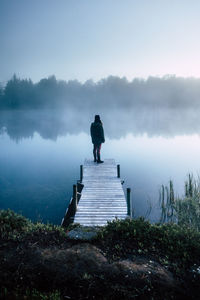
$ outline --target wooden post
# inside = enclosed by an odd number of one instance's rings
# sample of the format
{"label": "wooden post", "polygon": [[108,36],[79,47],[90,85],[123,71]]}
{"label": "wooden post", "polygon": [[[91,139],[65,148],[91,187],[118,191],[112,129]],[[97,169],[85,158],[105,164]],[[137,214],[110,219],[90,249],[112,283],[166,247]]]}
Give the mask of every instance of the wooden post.
{"label": "wooden post", "polygon": [[84,186],[81,182],[80,184],[80,181],[77,181],[77,192],[80,193],[81,193]]}
{"label": "wooden post", "polygon": [[120,178],[120,165],[118,163],[117,168],[117,177]]}
{"label": "wooden post", "polygon": [[73,207],[74,215],[76,213],[77,207],[77,185],[73,185]]}
{"label": "wooden post", "polygon": [[73,203],[73,199],[72,197],[69,203],[69,205],[66,211],[64,218],[63,218],[61,226],[66,227],[71,223],[73,223],[74,212]]}
{"label": "wooden post", "polygon": [[132,213],[131,208],[132,210],[131,199],[131,188],[127,188],[127,214],[131,217],[132,217]]}
{"label": "wooden post", "polygon": [[80,182],[82,182],[83,176],[83,165],[80,165]]}

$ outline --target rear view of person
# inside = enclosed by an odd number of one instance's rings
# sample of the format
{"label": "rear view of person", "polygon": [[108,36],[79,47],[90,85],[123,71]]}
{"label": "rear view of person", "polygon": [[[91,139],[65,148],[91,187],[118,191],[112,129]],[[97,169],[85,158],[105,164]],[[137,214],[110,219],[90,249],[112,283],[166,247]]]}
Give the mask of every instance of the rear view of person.
{"label": "rear view of person", "polygon": [[95,119],[93,123],[91,125],[90,130],[92,141],[92,142],[94,145],[93,152],[94,158],[94,162],[100,163],[104,163],[103,162],[100,157],[101,145],[101,144],[105,142],[103,126],[99,115],[95,115]]}

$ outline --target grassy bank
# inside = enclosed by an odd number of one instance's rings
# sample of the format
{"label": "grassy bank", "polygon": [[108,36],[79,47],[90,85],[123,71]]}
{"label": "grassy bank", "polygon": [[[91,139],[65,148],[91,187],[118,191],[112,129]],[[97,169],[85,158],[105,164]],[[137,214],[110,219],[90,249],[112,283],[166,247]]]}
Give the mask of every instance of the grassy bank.
{"label": "grassy bank", "polygon": [[[196,230],[189,227],[176,224],[151,224],[143,219],[129,220],[116,220],[101,229],[92,228],[88,229],[74,226],[64,229],[58,226],[39,224],[34,224],[22,216],[16,214],[10,210],[0,211],[0,265],[1,299],[50,299],[54,300],[63,299],[186,299],[197,299],[200,292],[200,276],[199,272],[200,260],[200,233]],[[68,233],[73,231],[77,232],[92,231],[97,233],[93,239],[83,240],[72,239]]]}

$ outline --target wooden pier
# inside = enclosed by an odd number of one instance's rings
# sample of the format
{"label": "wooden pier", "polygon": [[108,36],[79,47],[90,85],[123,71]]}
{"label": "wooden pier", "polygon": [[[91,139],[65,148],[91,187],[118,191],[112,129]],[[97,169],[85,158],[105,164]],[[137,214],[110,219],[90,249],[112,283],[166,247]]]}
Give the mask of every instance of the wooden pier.
{"label": "wooden pier", "polygon": [[84,226],[101,226],[106,225],[107,221],[110,221],[116,218],[121,219],[125,219],[130,213],[130,189],[127,188],[128,206],[122,186],[122,182],[120,178],[120,167],[115,163],[114,159],[105,159],[103,164],[99,164],[95,163],[91,160],[85,160],[84,164],[81,168],[80,180],[76,186],[74,186],[73,197],[71,200],[70,204],[62,223],[64,226],[73,221]]}

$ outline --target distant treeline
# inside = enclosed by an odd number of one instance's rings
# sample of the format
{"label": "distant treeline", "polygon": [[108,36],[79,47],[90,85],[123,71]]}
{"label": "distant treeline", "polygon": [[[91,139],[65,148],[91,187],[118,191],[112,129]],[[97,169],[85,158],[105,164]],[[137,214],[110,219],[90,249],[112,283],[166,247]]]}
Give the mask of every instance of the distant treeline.
{"label": "distant treeline", "polygon": [[166,76],[161,78],[157,77],[150,77],[146,80],[137,78],[130,82],[125,78],[110,76],[95,83],[91,79],[82,84],[76,80],[65,81],[56,79],[54,75],[48,78],[42,79],[37,83],[33,83],[30,79],[19,79],[15,74],[7,83],[5,87],[0,87],[0,109],[20,109],[63,108],[91,109],[92,108],[98,109],[103,107],[108,108],[138,109],[155,108],[179,109],[190,108],[200,108],[200,79],[192,78],[184,78],[172,76]]}

